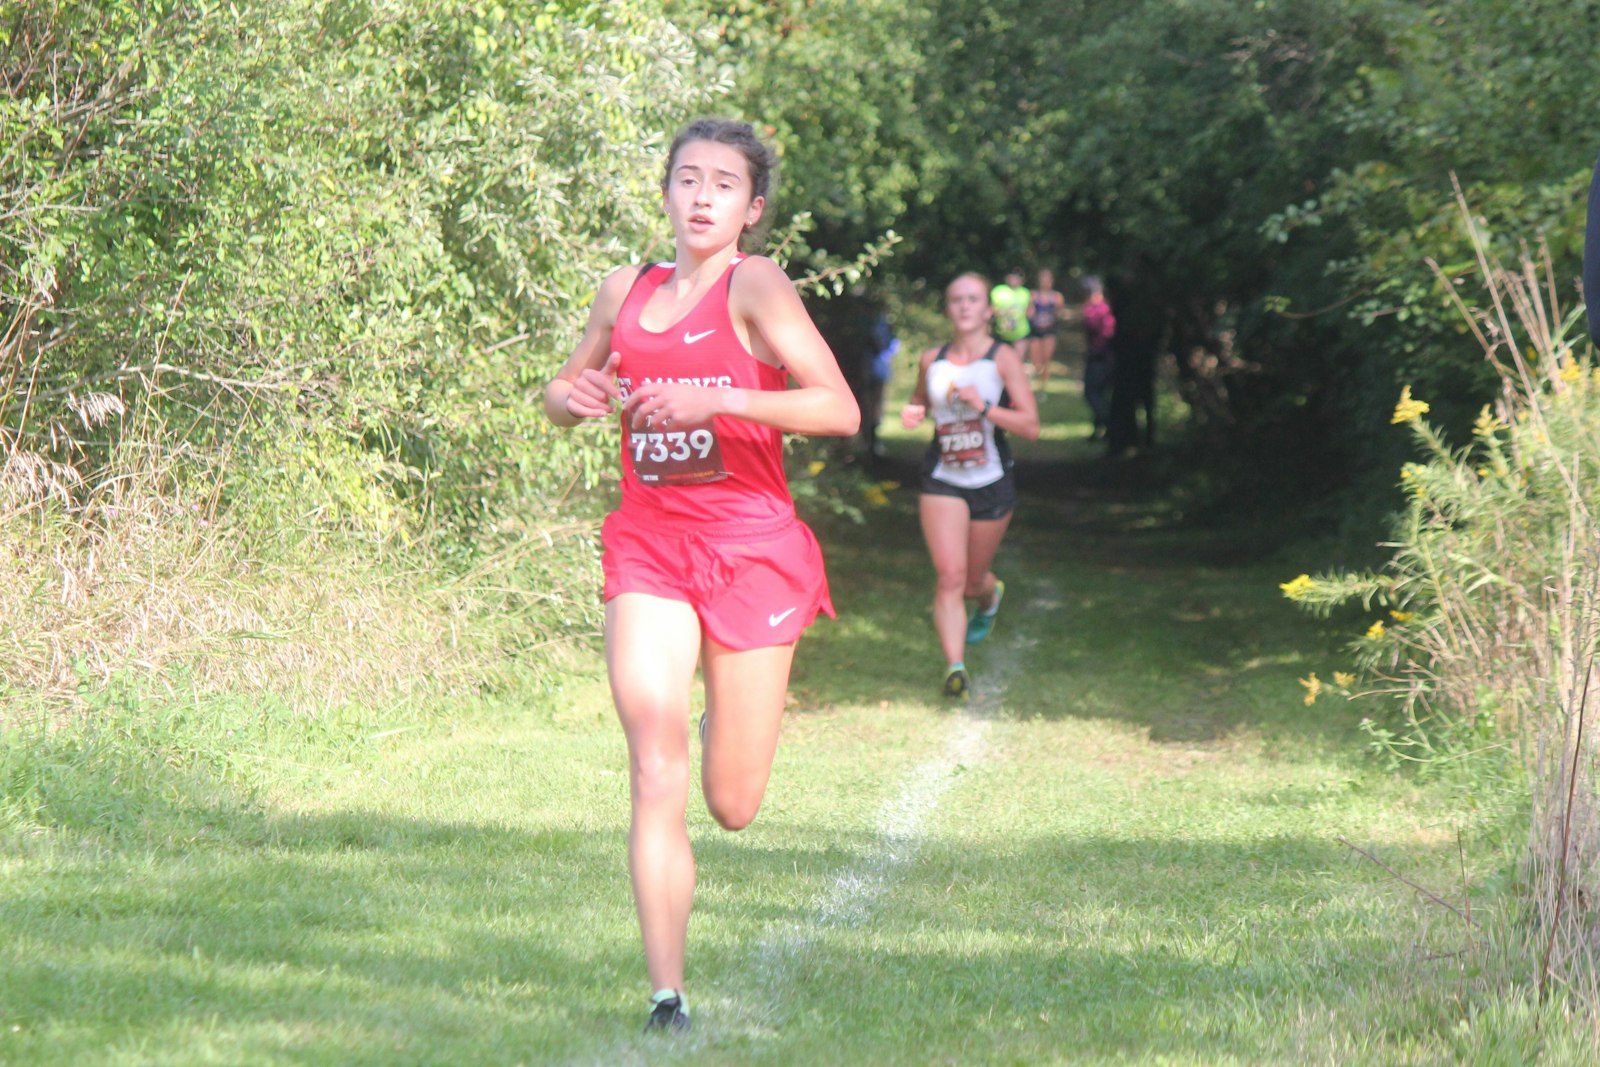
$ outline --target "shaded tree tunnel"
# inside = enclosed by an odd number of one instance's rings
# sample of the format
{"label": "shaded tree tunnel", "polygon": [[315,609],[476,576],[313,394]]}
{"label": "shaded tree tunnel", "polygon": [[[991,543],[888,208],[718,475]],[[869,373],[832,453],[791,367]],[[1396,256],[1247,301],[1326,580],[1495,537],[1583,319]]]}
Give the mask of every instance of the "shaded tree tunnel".
{"label": "shaded tree tunnel", "polygon": [[[777,129],[799,129],[792,111],[822,108],[834,125],[826,159],[796,158],[791,170],[799,206],[847,202],[832,171],[843,152],[850,177],[865,176],[879,204],[859,211],[818,210],[811,246],[840,252],[892,227],[906,239],[870,282],[935,305],[939,288],[958,272],[1054,267],[1064,292],[1081,273],[1103,275],[1119,319],[1119,353],[1131,378],[1166,360],[1187,414],[1184,424],[1162,429],[1185,447],[1171,459],[1200,468],[1216,509],[1278,511],[1294,500],[1311,523],[1327,518],[1341,495],[1392,484],[1401,448],[1383,428],[1402,385],[1426,396],[1446,432],[1462,432],[1493,391],[1493,376],[1446,293],[1451,284],[1471,291],[1473,262],[1451,181],[1504,250],[1546,243],[1557,276],[1576,289],[1583,204],[1600,131],[1595,115],[1576,119],[1568,101],[1586,98],[1595,64],[1585,48],[1542,31],[1532,59],[1505,34],[1534,23],[1512,4],[1457,5],[1420,28],[1402,4],[1071,3],[945,2],[913,7],[929,17],[901,25],[916,47],[882,57],[902,64],[894,93],[873,96],[873,84],[783,86],[758,101],[785,114]],[[806,38],[803,18],[785,40],[791,56]],[[1486,97],[1477,87],[1491,70],[1498,90]],[[826,5],[804,5],[820,27]]]}

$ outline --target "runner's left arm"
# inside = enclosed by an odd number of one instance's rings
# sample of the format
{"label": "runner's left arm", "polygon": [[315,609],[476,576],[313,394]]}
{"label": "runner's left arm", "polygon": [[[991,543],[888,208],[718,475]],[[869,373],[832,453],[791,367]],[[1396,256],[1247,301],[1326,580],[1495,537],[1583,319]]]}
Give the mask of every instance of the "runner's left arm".
{"label": "runner's left arm", "polygon": [[1019,355],[1010,345],[1003,345],[995,355],[995,363],[1004,384],[1008,398],[1008,407],[993,406],[985,417],[998,428],[1031,441],[1039,437],[1040,423],[1035,396]]}

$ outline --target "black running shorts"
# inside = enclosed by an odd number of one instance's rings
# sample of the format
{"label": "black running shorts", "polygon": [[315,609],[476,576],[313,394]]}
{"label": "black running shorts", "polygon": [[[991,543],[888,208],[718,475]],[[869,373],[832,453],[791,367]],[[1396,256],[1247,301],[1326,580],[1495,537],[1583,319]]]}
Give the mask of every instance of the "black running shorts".
{"label": "black running shorts", "polygon": [[975,521],[991,521],[1008,517],[1014,510],[1017,503],[1017,494],[1013,472],[1008,470],[998,481],[976,488],[962,488],[935,478],[930,473],[923,473],[920,489],[923,494],[955,497],[965,500],[968,505],[971,519]]}

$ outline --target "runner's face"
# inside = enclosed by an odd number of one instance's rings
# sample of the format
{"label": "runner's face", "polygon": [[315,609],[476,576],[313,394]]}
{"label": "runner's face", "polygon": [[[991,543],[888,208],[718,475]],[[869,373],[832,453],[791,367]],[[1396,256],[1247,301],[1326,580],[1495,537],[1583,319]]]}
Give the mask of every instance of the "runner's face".
{"label": "runner's face", "polygon": [[664,193],[663,203],[681,245],[712,250],[736,243],[744,229],[760,219],[764,198],[752,196],[748,165],[743,154],[732,146],[710,141],[692,141],[680,146]]}
{"label": "runner's face", "polygon": [[993,314],[987,290],[980,280],[970,277],[962,277],[951,283],[946,292],[946,313],[958,332],[966,332],[986,327]]}

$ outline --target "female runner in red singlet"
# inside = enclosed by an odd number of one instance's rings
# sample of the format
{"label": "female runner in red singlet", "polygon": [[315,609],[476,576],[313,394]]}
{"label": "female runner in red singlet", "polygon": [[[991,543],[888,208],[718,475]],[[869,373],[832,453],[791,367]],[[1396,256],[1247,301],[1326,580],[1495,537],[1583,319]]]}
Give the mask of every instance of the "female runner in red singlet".
{"label": "female runner in red singlet", "polygon": [[607,666],[614,702],[629,746],[632,811],[628,857],[649,979],[655,992],[647,1028],[681,1032],[690,1026],[682,990],[686,939],[696,874],[685,821],[689,782],[690,689],[697,662],[704,682],[706,712],[701,722],[702,789],[709,812],[726,829],[748,826],[759,809],[773,764],[795,641],[820,611],[833,615],[817,540],[795,514],[780,461],[782,432],[848,436],[858,431],[859,411],[836,361],[783,270],[769,258],[741,255],[741,237],[762,218],[776,158],[748,124],[704,119],[680,131],[669,152],[661,194],[676,237],[674,262],[616,269],[600,286],[581,341],[545,392],[546,413],[559,426],[622,414],[622,503],[603,526]]}

